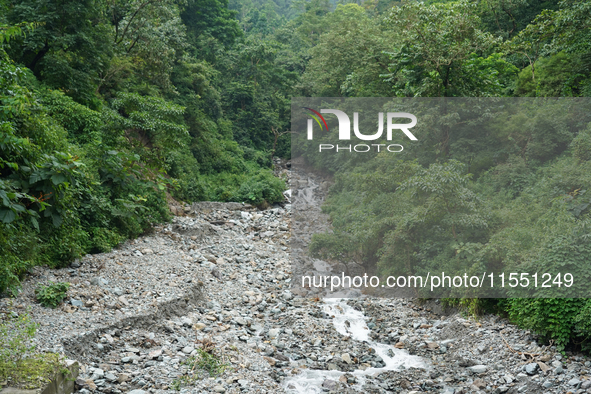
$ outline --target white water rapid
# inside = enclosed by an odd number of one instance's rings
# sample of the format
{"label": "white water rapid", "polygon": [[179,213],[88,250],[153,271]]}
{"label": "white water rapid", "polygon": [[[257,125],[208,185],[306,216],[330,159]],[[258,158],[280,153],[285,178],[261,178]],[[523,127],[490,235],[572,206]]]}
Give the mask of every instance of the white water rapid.
{"label": "white water rapid", "polygon": [[[366,324],[366,318],[363,314],[347,304],[345,299],[335,298],[324,300],[323,311],[333,317],[333,323],[336,330],[341,334],[357,341],[367,342],[384,361],[385,366],[381,368],[368,368],[364,370],[356,370],[352,373],[357,379],[358,384],[362,384],[364,376],[371,375],[383,372],[411,368],[427,368],[426,362],[420,357],[409,355],[407,351],[396,348],[390,345],[374,342],[369,339],[370,330]],[[334,370],[312,370],[306,369],[297,375],[286,379],[282,384],[287,393],[310,394],[323,392],[322,385],[326,379],[337,381],[345,372]]]}
{"label": "white water rapid", "polygon": [[[331,294],[331,297],[343,297],[341,298],[324,298],[322,307],[324,312],[332,317],[332,321],[337,332],[353,340],[367,343],[383,360],[386,366],[379,368],[368,368],[364,370],[359,369],[349,373],[356,377],[356,384],[360,386],[365,382],[365,377],[387,371],[396,371],[409,368],[427,368],[426,362],[420,357],[409,355],[407,351],[370,340],[370,330],[366,323],[366,318],[363,313],[348,305],[346,299],[354,296],[358,297],[362,295],[356,289],[346,289],[340,294]],[[298,182],[294,183],[289,195],[293,197],[294,214],[306,219],[298,219],[307,221],[300,229],[298,235],[307,237],[311,234],[325,231],[325,221],[322,217],[320,207],[323,201],[320,191],[320,186],[313,177],[305,176]],[[335,370],[312,370],[305,367],[302,360],[290,362],[292,366],[301,370],[299,374],[286,378],[283,383],[286,392],[291,393],[307,394],[320,393],[324,391],[322,385],[327,379],[336,381],[347,372]],[[332,270],[330,264],[318,259],[311,259],[313,263],[312,275],[330,275]]]}

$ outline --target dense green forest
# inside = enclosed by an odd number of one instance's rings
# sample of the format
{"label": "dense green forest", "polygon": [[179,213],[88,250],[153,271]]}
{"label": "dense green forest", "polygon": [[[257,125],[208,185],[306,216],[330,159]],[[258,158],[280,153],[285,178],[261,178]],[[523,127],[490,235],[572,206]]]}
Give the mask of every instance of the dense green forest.
{"label": "dense green forest", "polygon": [[[82,0],[0,0],[0,292],[14,292],[29,266],[44,264],[60,268],[82,254],[106,251],[127,238],[141,235],[154,223],[169,219],[167,199],[237,201],[264,205],[281,200],[285,183],[271,174],[272,156],[290,156],[290,136],[284,133],[274,145],[275,136],[290,129],[290,99],[297,96],[338,97],[587,97],[591,95],[591,0],[544,1],[540,0],[381,1],[337,2],[325,0]],[[383,270],[395,270],[397,262],[388,263],[386,245],[409,247],[415,263],[465,260],[463,267],[486,262],[520,264],[554,255],[568,262],[575,253],[580,267],[590,259],[588,241],[591,126],[578,127],[576,133],[555,133],[549,136],[531,120],[524,120],[518,127],[489,136],[496,143],[486,144],[476,138],[441,134],[433,145],[423,147],[423,156],[396,164],[406,170],[383,174],[394,186],[387,198],[414,191],[398,185],[427,181],[437,172],[452,174],[459,187],[449,189],[450,197],[474,198],[467,206],[485,212],[486,227],[449,231],[450,218],[425,209],[434,196],[424,195],[415,202],[416,222],[392,215],[380,229],[380,243],[367,246],[354,241],[343,253],[363,253]],[[584,300],[543,299],[539,300],[512,299],[498,303],[515,321],[565,345],[572,340],[585,341],[590,335],[591,304]],[[364,194],[362,167],[357,178],[338,175],[352,170],[346,163],[317,163],[337,174],[328,212]],[[361,229],[335,223],[335,230],[354,234]],[[481,144],[476,157],[465,147]]]}
{"label": "dense green forest", "polygon": [[[451,275],[490,272],[571,272],[577,284],[569,289],[574,296],[576,287],[588,296],[591,256],[591,161],[591,76],[591,1],[540,2],[530,1],[463,1],[422,3],[406,1],[378,19],[354,4],[337,7],[331,18],[343,17],[338,26],[321,35],[300,81],[308,96],[368,97],[442,97],[450,99],[421,107],[425,101],[407,101],[410,111],[421,117],[422,127],[417,126],[418,142],[410,143],[403,153],[318,154],[318,143],[337,143],[333,136],[318,134],[310,142],[304,135],[294,137],[293,155],[303,155],[318,168],[327,169],[336,177],[324,210],[331,215],[334,232],[315,235],[310,249],[316,256],[341,262],[360,261],[384,278],[388,275],[423,275],[443,271]],[[513,321],[536,332],[562,349],[569,344],[588,350],[591,337],[591,303],[585,298],[553,298],[548,288],[527,292],[509,287],[504,299],[468,298],[446,300],[474,311],[491,310],[508,314]],[[356,100],[310,100],[307,106],[365,112]],[[494,100],[452,101],[460,97],[499,97]],[[362,128],[375,131],[374,118]],[[397,109],[404,108],[404,101],[392,100]],[[546,97],[582,98],[561,101]],[[389,143],[385,136],[374,143]],[[470,295],[458,290],[455,297]]]}

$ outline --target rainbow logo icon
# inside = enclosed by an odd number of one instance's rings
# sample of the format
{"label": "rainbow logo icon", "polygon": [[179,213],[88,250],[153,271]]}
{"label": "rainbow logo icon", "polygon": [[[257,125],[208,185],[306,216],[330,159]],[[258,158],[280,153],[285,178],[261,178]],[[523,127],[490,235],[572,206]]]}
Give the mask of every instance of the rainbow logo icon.
{"label": "rainbow logo icon", "polygon": [[[318,112],[316,110],[306,107],[301,107],[312,112],[310,115],[318,124],[320,127],[322,131],[323,129],[323,128],[322,124],[323,123],[326,128],[327,132],[328,131],[328,127],[326,122],[322,115]],[[322,122],[321,124],[320,120],[322,120]]]}

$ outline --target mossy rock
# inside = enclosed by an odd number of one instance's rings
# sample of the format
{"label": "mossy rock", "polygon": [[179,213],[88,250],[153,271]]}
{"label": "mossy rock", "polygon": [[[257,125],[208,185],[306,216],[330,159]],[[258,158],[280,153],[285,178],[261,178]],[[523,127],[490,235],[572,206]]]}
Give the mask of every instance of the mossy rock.
{"label": "mossy rock", "polygon": [[0,394],[69,394],[73,392],[75,381],[79,373],[79,365],[77,361],[71,360],[66,360],[64,366],[55,372],[52,373],[46,380],[47,382],[40,387],[35,389],[26,389],[10,387],[6,387],[0,391]]}

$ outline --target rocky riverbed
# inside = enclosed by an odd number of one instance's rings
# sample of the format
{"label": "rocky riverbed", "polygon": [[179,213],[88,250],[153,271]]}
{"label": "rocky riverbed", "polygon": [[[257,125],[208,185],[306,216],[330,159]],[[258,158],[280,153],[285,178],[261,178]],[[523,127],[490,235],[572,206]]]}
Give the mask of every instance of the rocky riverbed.
{"label": "rocky riverbed", "polygon": [[[436,300],[423,305],[414,300],[365,297],[323,300],[314,293],[293,285],[290,251],[292,205],[288,203],[262,211],[237,203],[199,203],[176,210],[178,214],[171,223],[155,227],[153,233],[124,244],[112,252],[84,257],[65,269],[53,270],[39,267],[31,271],[17,299],[0,299],[2,313],[28,313],[41,325],[35,341],[41,350],[58,352],[81,363],[82,372],[76,382],[77,392],[126,393],[141,394],[178,390],[182,393],[310,393],[323,392],[346,393],[591,393],[591,362],[580,354],[559,355],[553,347],[537,342],[535,336],[496,316],[484,316],[476,320],[457,314],[445,315]],[[307,228],[312,230],[329,226],[318,209],[329,185],[323,180],[304,174],[293,174],[291,179],[306,192],[300,193],[315,212]],[[34,288],[49,281],[71,282],[66,302],[57,309],[44,308],[35,302]],[[221,374],[211,377],[197,361],[206,350],[225,366]],[[297,254],[303,261],[296,269],[312,272],[322,270],[322,262]],[[298,239],[292,245],[303,250],[307,240]]]}

